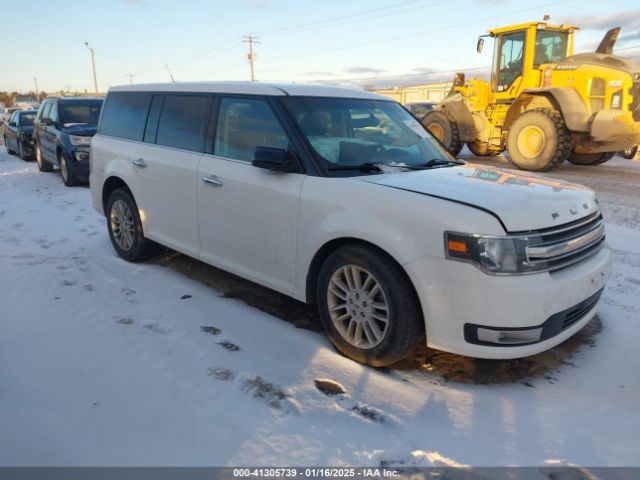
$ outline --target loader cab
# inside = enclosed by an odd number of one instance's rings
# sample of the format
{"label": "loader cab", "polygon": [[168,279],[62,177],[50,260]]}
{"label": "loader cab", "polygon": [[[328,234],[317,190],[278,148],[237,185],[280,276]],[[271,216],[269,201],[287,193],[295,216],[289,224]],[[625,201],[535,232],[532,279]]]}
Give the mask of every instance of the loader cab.
{"label": "loader cab", "polygon": [[[519,96],[523,89],[541,87],[543,79],[541,65],[562,61],[573,53],[573,33],[576,27],[570,26],[553,26],[543,22],[532,22],[523,24],[508,26],[489,31],[489,36],[494,38],[494,50],[491,80],[491,91],[496,103],[509,103]],[[478,41],[478,52],[482,49],[482,42]]]}

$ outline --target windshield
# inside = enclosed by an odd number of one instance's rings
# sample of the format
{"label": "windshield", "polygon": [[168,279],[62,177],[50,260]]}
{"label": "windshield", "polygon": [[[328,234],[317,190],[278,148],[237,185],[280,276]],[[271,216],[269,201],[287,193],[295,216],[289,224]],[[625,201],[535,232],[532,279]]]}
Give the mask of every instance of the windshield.
{"label": "windshield", "polygon": [[20,117],[20,125],[23,126],[33,126],[33,124],[36,114],[34,113],[29,113],[27,114],[21,114]]}
{"label": "windshield", "polygon": [[[375,100],[340,98],[298,97],[291,96],[282,99],[326,171],[338,170],[343,167],[367,164],[382,167],[376,171],[397,171],[402,167],[415,167],[433,160],[447,162],[454,160],[413,116],[395,102]],[[353,170],[347,174],[354,175],[370,173],[374,170],[364,171]]]}
{"label": "windshield", "polygon": [[544,30],[538,30],[536,37],[534,63],[535,68],[546,63],[556,63],[563,60],[567,57],[567,52],[568,34],[563,32]]}
{"label": "windshield", "polygon": [[65,125],[74,124],[82,124],[97,125],[101,107],[102,105],[102,100],[85,100],[87,101],[59,102],[59,118],[61,123]]}

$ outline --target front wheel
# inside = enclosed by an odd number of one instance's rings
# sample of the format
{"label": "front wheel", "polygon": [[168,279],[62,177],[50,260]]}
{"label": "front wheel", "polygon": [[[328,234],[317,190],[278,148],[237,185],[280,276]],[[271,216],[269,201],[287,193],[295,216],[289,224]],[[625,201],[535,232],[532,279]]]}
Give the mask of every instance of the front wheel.
{"label": "front wheel", "polygon": [[58,160],[59,162],[61,175],[65,186],[70,187],[78,185],[79,181],[78,177],[74,173],[69,167],[68,163],[64,154],[61,150],[58,155]]}
{"label": "front wheel", "polygon": [[43,158],[40,148],[38,143],[35,144],[36,155],[36,159],[39,171],[42,172],[51,172],[53,169],[53,165]]}
{"label": "front wheel", "polygon": [[135,262],[149,258],[160,251],[159,245],[145,238],[139,213],[137,206],[129,190],[125,188],[120,188],[113,191],[109,196],[106,207],[107,222],[109,235],[113,246],[119,256],[128,261]]}
{"label": "front wheel", "polygon": [[329,338],[338,350],[346,356],[361,363],[377,367],[389,365],[402,359],[414,352],[419,345],[424,342],[425,333],[424,320],[418,299],[412,284],[403,269],[385,253],[363,244],[355,244],[340,248],[329,255],[320,269],[316,295],[321,320]]}
{"label": "front wheel", "polygon": [[509,130],[507,143],[510,160],[520,169],[532,171],[547,171],[558,166],[567,159],[572,149],[571,133],[567,128],[562,117],[557,110],[540,108],[527,111],[523,113],[514,121]]}
{"label": "front wheel", "polygon": [[437,139],[438,139],[453,156],[457,156],[460,152],[464,144],[460,139],[458,124],[452,116],[447,111],[433,110],[426,114],[421,120],[422,125]]}
{"label": "front wheel", "polygon": [[597,153],[585,154],[580,154],[572,152],[568,159],[570,163],[578,165],[598,165],[607,162],[615,156],[616,152]]}

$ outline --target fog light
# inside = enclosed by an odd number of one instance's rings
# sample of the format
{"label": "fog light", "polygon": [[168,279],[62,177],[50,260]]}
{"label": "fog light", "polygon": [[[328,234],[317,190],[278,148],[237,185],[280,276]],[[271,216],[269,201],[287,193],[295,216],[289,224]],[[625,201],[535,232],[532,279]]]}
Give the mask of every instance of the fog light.
{"label": "fog light", "polygon": [[89,153],[87,152],[83,152],[77,151],[73,153],[77,161],[85,161],[89,160]]}
{"label": "fog light", "polygon": [[488,342],[499,344],[520,344],[536,342],[540,339],[542,332],[542,328],[529,329],[525,330],[491,330],[484,328],[477,328],[477,338],[479,341]]}

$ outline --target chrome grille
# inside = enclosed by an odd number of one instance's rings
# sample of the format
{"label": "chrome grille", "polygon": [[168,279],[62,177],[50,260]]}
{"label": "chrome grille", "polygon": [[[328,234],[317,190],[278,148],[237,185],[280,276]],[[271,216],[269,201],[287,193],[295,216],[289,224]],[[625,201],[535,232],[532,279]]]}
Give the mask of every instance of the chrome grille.
{"label": "chrome grille", "polygon": [[529,236],[528,246],[526,247],[527,263],[536,269],[557,270],[578,262],[600,250],[605,240],[604,222],[599,211],[588,217],[557,228],[537,232]]}

